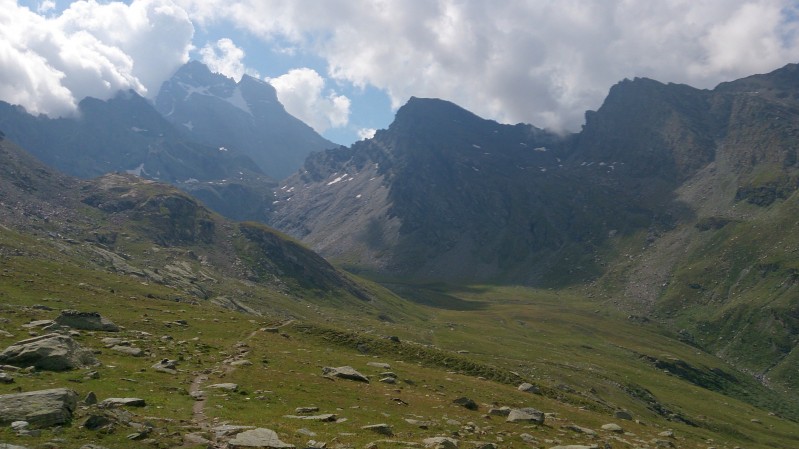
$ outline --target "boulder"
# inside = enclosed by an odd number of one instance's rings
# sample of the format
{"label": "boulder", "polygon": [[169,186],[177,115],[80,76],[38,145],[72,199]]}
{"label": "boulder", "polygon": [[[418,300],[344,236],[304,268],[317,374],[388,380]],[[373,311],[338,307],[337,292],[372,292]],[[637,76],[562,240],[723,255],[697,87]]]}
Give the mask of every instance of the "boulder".
{"label": "boulder", "polygon": [[124,354],[129,355],[135,357],[140,357],[144,355],[144,351],[140,348],[131,346],[116,345],[116,346],[111,347],[111,350]]}
{"label": "boulder", "polygon": [[171,374],[177,374],[176,365],[177,367],[177,360],[163,359],[151,367],[156,371]]}
{"label": "boulder", "polygon": [[466,408],[470,410],[478,410],[478,404],[473,400],[467,397],[461,397],[454,400],[453,403],[461,406]]}
{"label": "boulder", "polygon": [[511,409],[512,408],[505,406],[502,407],[498,408],[493,408],[489,409],[488,414],[492,416],[502,416],[506,417],[510,415]]}
{"label": "boulder", "polygon": [[313,421],[324,422],[332,422],[337,420],[337,415],[333,414],[321,414],[319,415],[285,415],[282,417],[289,419],[297,419]]}
{"label": "boulder", "polygon": [[380,424],[376,424],[372,425],[362,426],[361,429],[365,430],[369,430],[376,433],[383,435],[389,436],[393,436],[393,431],[391,427],[386,424],[382,423]]}
{"label": "boulder", "polygon": [[339,367],[323,367],[323,374],[327,376],[340,378],[350,380],[362,382],[369,383],[369,379],[364,375],[360,373],[353,368],[349,366],[343,366]]}
{"label": "boulder", "polygon": [[96,312],[81,312],[73,310],[63,310],[59,316],[54,320],[58,324],[70,327],[74,329],[94,331],[119,332],[119,327],[112,322]]}
{"label": "boulder", "polygon": [[536,394],[540,394],[540,388],[537,386],[526,382],[519,385],[518,388],[519,391],[527,392]]}
{"label": "boulder", "polygon": [[235,437],[228,442],[228,447],[232,449],[239,448],[260,448],[283,449],[293,449],[295,446],[281,441],[276,432],[265,428],[255,428],[257,429],[247,430],[237,434]]}
{"label": "boulder", "polygon": [[232,383],[222,383],[218,384],[213,384],[208,386],[207,388],[217,389],[227,391],[234,392],[238,390],[238,384]]}
{"label": "boulder", "polygon": [[390,364],[381,362],[368,362],[367,364],[368,366],[383,369],[390,369]]}
{"label": "boulder", "polygon": [[618,419],[631,420],[633,419],[632,415],[628,412],[624,410],[618,410],[614,412],[614,417]]}
{"label": "boulder", "polygon": [[0,442],[0,449],[28,449],[27,447],[23,446],[13,445],[8,443],[4,443]]}
{"label": "boulder", "polygon": [[427,438],[423,440],[424,447],[428,447],[440,449],[454,449],[458,447],[458,440],[452,438],[446,437],[434,437],[430,438]]}
{"label": "boulder", "polygon": [[70,421],[77,406],[78,396],[76,392],[70,389],[61,388],[47,390],[33,391],[24,393],[0,395],[0,426],[9,424],[15,421],[26,421],[37,427],[46,427],[64,424]]}
{"label": "boulder", "polygon": [[98,406],[102,408],[110,408],[124,406],[142,407],[146,405],[146,401],[144,399],[136,398],[107,398],[99,403]]}
{"label": "boulder", "polygon": [[14,383],[14,379],[12,375],[9,374],[4,372],[0,372],[0,384],[9,384]]}
{"label": "boulder", "polygon": [[60,371],[72,369],[88,365],[93,365],[98,363],[91,351],[85,349],[70,337],[53,333],[20,341],[6,348],[0,355],[0,362],[21,367],[33,366],[39,369],[51,371]]}
{"label": "boulder", "polygon": [[544,413],[540,411],[533,408],[524,408],[520,409],[511,409],[505,422],[517,423],[515,422],[529,422],[539,424],[543,424],[545,419]]}
{"label": "boulder", "polygon": [[624,433],[624,431],[622,427],[617,424],[613,423],[609,423],[601,426],[603,430],[615,433]]}
{"label": "boulder", "polygon": [[592,429],[584,427],[579,426],[574,424],[571,424],[564,427],[575,432],[580,433],[591,436],[596,436],[597,432]]}

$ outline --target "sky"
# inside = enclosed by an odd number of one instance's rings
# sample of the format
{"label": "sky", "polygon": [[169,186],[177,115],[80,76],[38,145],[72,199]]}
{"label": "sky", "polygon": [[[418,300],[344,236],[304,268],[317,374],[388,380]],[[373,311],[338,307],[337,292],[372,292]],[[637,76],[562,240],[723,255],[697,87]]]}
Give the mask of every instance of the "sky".
{"label": "sky", "polygon": [[29,112],[58,116],[74,116],[79,101],[87,96],[107,99],[121,89],[134,89],[145,97],[154,98],[161,84],[189,59],[202,60],[214,71],[238,80],[245,73],[271,82],[286,109],[332,141],[346,145],[372,135],[375,129],[387,128],[397,110],[412,96],[447,99],[485,118],[512,124],[522,122],[560,132],[576,132],[584,122],[584,111],[598,109],[611,86],[624,78],[645,77],[706,88],[748,75],[767,72],[799,60],[799,2],[795,0],[209,0],[130,0],[126,1],[0,0],[0,100],[24,106]]}

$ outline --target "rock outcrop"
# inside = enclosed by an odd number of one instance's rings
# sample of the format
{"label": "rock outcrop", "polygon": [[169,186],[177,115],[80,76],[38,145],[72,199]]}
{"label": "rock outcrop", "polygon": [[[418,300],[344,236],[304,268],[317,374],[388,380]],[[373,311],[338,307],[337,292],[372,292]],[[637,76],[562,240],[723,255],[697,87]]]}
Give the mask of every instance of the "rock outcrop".
{"label": "rock outcrop", "polygon": [[0,395],[0,426],[9,424],[16,421],[26,421],[37,427],[48,427],[63,424],[69,422],[77,406],[78,395],[74,390],[63,388],[51,389],[14,394]]}
{"label": "rock outcrop", "polygon": [[101,315],[97,312],[81,312],[74,310],[63,310],[59,316],[54,320],[58,324],[70,327],[74,329],[96,331],[115,332],[119,332],[119,327],[111,321]]}
{"label": "rock outcrop", "polygon": [[364,375],[360,373],[350,366],[343,366],[339,367],[323,367],[323,374],[326,376],[362,382],[369,383],[369,379]]}
{"label": "rock outcrop", "polygon": [[23,367],[33,366],[41,370],[56,371],[64,371],[98,363],[91,351],[85,349],[70,337],[58,334],[47,334],[18,342],[5,349],[0,355],[0,363]]}
{"label": "rock outcrop", "polygon": [[263,428],[257,428],[241,432],[228,442],[228,447],[232,449],[241,448],[258,448],[281,449],[292,449],[296,446],[281,441],[277,433],[269,429]]}

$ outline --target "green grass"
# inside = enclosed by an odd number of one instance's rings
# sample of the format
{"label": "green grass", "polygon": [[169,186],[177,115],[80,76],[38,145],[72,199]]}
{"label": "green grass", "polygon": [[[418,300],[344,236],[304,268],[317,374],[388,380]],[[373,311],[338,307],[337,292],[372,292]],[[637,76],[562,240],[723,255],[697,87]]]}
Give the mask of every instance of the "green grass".
{"label": "green grass", "polygon": [[[75,389],[82,397],[92,390],[100,397],[143,397],[149,406],[131,410],[136,420],[152,422],[158,446],[178,446],[181,434],[193,429],[189,385],[198,373],[207,372],[209,383],[236,382],[241,392],[225,393],[207,389],[206,416],[215,422],[269,427],[298,448],[310,439],[359,447],[384,437],[361,430],[364,425],[386,423],[394,428],[394,439],[418,442],[425,437],[458,433],[464,441],[487,440],[510,446],[523,446],[519,433],[531,433],[542,447],[596,442],[563,427],[571,423],[597,430],[604,423],[617,422],[634,435],[623,436],[632,446],[647,444],[666,428],[676,431],[678,447],[706,447],[709,438],[719,447],[795,448],[799,427],[769,403],[758,406],[708,390],[656,367],[652,360],[681,361],[703,374],[715,369],[736,373],[721,360],[680,342],[655,323],[640,323],[582,296],[577,290],[537,290],[519,287],[472,286],[467,288],[408,286],[396,291],[417,301],[408,302],[377,285],[358,280],[374,295],[370,302],[343,298],[281,295],[269,287],[220,277],[214,291],[246,302],[261,312],[260,316],[239,314],[191,297],[177,286],[161,285],[85,263],[80,251],[68,250],[46,238],[24,235],[0,229],[0,315],[12,337],[0,337],[2,348],[29,335],[21,326],[34,319],[54,319],[60,309],[96,310],[125,328],[118,335],[149,351],[148,357],[135,358],[111,352],[99,342],[106,334],[82,332],[79,343],[98,351],[100,379],[85,379],[86,370],[18,376],[14,385],[0,385],[0,393],[63,386]],[[120,426],[111,434],[101,434],[79,427],[89,410],[82,410],[60,436],[47,429],[40,438],[18,438],[7,429],[0,430],[0,440],[37,447],[59,437],[71,442],[97,442],[111,448],[142,447],[124,437],[134,430]],[[484,416],[491,405],[530,406],[553,414],[542,427],[505,423],[503,418]],[[317,423],[283,418],[297,407],[313,405],[347,420],[339,423]],[[370,385],[323,378],[322,367],[350,365],[373,378]],[[400,380],[395,386],[376,382],[381,370],[367,365],[371,361],[388,362]],[[156,372],[149,367],[162,358],[178,359],[180,372],[174,376]],[[223,361],[241,349],[253,364],[227,372]],[[453,399],[466,395],[481,405],[476,413],[453,404]],[[541,386],[541,396],[520,392],[514,387],[523,380]],[[628,409],[640,423],[615,420],[611,414],[618,409]],[[291,318],[299,320],[277,333],[258,331]],[[181,259],[182,249],[162,249],[150,256]],[[406,417],[433,422],[427,431],[406,423]],[[670,420],[664,414],[675,413],[695,425]],[[462,428],[470,421],[479,430],[473,434]],[[37,303],[54,308],[50,311],[31,307]],[[758,394],[757,384],[740,384]],[[302,428],[316,433],[314,438],[299,432]],[[183,318],[189,326],[169,324]],[[600,432],[600,441],[611,441],[606,433]],[[392,342],[386,336],[398,336],[400,343]],[[242,340],[248,347],[235,347]]]}

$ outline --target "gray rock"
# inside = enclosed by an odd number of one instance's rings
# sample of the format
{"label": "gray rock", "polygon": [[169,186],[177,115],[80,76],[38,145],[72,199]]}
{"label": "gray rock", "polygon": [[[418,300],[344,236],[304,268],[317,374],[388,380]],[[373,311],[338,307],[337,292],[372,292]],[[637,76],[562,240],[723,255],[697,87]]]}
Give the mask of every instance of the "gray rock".
{"label": "gray rock", "polygon": [[242,366],[252,366],[253,364],[251,361],[244,359],[240,360],[237,360],[230,363],[231,366],[239,367]]}
{"label": "gray rock", "polygon": [[523,433],[518,436],[523,440],[523,441],[529,444],[537,444],[538,442],[536,438],[531,435],[527,433]]}
{"label": "gray rock", "polygon": [[55,322],[52,320],[35,320],[37,321],[32,321],[26,324],[22,325],[23,328],[30,329],[52,325]]}
{"label": "gray rock", "polygon": [[497,449],[497,448],[496,444],[489,442],[474,442],[474,449]]}
{"label": "gray rock", "polygon": [[208,386],[207,388],[211,388],[216,389],[227,391],[234,392],[238,390],[238,385],[234,383],[221,383],[219,384],[213,384]]}
{"label": "gray rock", "polygon": [[228,443],[228,447],[232,449],[239,448],[261,448],[284,449],[293,449],[295,446],[281,441],[276,432],[265,428],[255,428],[257,429],[247,430],[239,433],[232,439]]}
{"label": "gray rock", "polygon": [[379,380],[379,382],[389,384],[396,384],[397,381],[395,377],[384,377]]}
{"label": "gray rock", "polygon": [[88,365],[98,364],[91,351],[83,348],[70,337],[58,334],[47,334],[18,342],[6,348],[0,355],[0,363],[24,367],[33,366],[39,369],[51,371],[60,371],[72,369]]}
{"label": "gray rock", "polygon": [[11,429],[17,432],[25,430],[31,425],[28,421],[15,421],[10,424]]}
{"label": "gray rock", "polygon": [[201,434],[199,433],[188,433],[183,436],[183,441],[185,446],[189,446],[193,447],[196,446],[209,447],[213,447],[213,442]]}
{"label": "gray rock", "polygon": [[142,407],[146,406],[146,402],[144,399],[136,398],[107,398],[99,403],[98,406],[102,408],[110,408],[126,406],[137,407]]}
{"label": "gray rock", "polygon": [[362,426],[361,429],[365,430],[369,430],[376,433],[383,435],[389,436],[393,436],[393,431],[389,425],[382,423],[380,424],[376,424],[372,425]]}
{"label": "gray rock", "polygon": [[313,421],[324,422],[332,422],[337,420],[337,416],[334,414],[321,414],[319,415],[284,415],[283,418],[293,419],[297,419]]}
{"label": "gray rock", "polygon": [[[106,447],[94,444],[87,444],[82,446],[78,449],[107,449]],[[0,447],[0,449],[2,449],[2,447]]]}
{"label": "gray rock", "polygon": [[544,413],[540,411],[533,408],[523,408],[521,409],[511,409],[506,420],[508,422],[514,423],[519,422],[527,422],[539,424],[543,424],[545,419]]}
{"label": "gray rock", "polygon": [[311,407],[298,407],[295,409],[295,413],[300,414],[314,413],[319,411],[319,407],[313,406],[309,406]]}
{"label": "gray rock", "polygon": [[140,357],[144,355],[144,351],[140,348],[131,346],[116,345],[116,346],[111,347],[111,350],[124,354],[129,355],[135,357]]}
{"label": "gray rock", "polygon": [[674,436],[674,432],[671,430],[668,430],[658,433],[658,436],[669,438],[673,438]]}
{"label": "gray rock", "polygon": [[632,415],[628,412],[624,410],[618,410],[614,412],[614,417],[618,419],[631,420],[633,419]]}
{"label": "gray rock", "polygon": [[112,423],[111,419],[103,415],[91,415],[83,422],[83,427],[87,429],[92,431],[97,430]]}
{"label": "gray rock", "polygon": [[224,424],[226,425],[216,426],[211,429],[218,438],[235,435],[242,432],[255,429],[255,426],[246,426],[232,425]]}
{"label": "gray rock", "polygon": [[63,424],[70,421],[77,406],[78,396],[75,391],[64,388],[44,390],[15,394],[0,395],[0,426],[16,421],[26,421],[37,427],[48,427]]}
{"label": "gray rock", "polygon": [[63,310],[59,316],[54,320],[58,324],[76,329],[94,331],[119,332],[119,327],[112,322],[96,312],[81,312],[73,310]]}
{"label": "gray rock", "polygon": [[421,429],[428,429],[428,428],[433,426],[434,423],[431,421],[425,421],[408,418],[404,420],[409,424],[417,427]]}
{"label": "gray rock", "polygon": [[367,364],[368,366],[383,369],[389,369],[391,368],[389,364],[388,363],[376,362],[368,362]]}
{"label": "gray rock", "polygon": [[350,366],[343,366],[339,367],[323,367],[323,374],[327,376],[340,378],[350,380],[362,382],[369,383],[369,379],[364,375],[360,373]]}
{"label": "gray rock", "polygon": [[591,436],[593,436],[597,435],[596,431],[592,430],[592,429],[579,426],[572,424],[565,426],[565,428],[571,430],[575,432],[580,433]]}
{"label": "gray rock", "polygon": [[537,386],[526,382],[519,385],[518,388],[519,391],[527,392],[537,394],[541,393],[540,392],[540,388]]}
{"label": "gray rock", "polygon": [[97,403],[98,399],[95,393],[93,392],[89,392],[84,399],[83,403],[86,405],[93,405]]}
{"label": "gray rock", "polygon": [[458,447],[458,440],[452,438],[446,437],[434,437],[430,438],[427,438],[423,440],[424,447],[430,447],[438,449],[454,449]]}
{"label": "gray rock", "polygon": [[624,431],[622,427],[617,424],[613,423],[610,423],[603,425],[600,427],[604,430],[616,433],[624,433]]}
{"label": "gray rock", "polygon": [[0,442],[0,449],[28,449],[27,447],[23,446],[14,445],[7,443]]}
{"label": "gray rock", "polygon": [[170,374],[177,374],[176,365],[177,367],[177,361],[167,359],[163,359],[157,363],[152,366],[153,369],[159,372]]}
{"label": "gray rock", "polygon": [[505,416],[505,417],[509,416],[511,409],[512,408],[505,406],[502,407],[498,408],[493,408],[489,409],[488,414],[494,416]]}
{"label": "gray rock", "polygon": [[473,400],[469,398],[465,397],[461,397],[454,400],[453,399],[453,403],[461,406],[466,408],[470,410],[478,410],[478,404]]}
{"label": "gray rock", "polygon": [[9,374],[4,372],[0,372],[0,384],[10,384],[14,382],[14,377]]}

